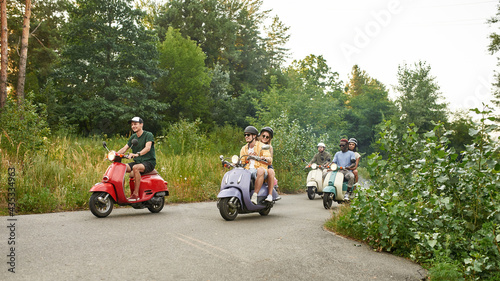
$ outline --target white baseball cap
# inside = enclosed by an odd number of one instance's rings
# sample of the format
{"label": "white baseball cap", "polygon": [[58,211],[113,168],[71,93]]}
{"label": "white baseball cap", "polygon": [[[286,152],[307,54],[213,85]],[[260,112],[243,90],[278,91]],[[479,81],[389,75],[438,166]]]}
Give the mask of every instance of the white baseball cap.
{"label": "white baseball cap", "polygon": [[139,117],[133,117],[132,119],[128,121],[129,124],[133,122],[142,123],[143,123],[143,119]]}

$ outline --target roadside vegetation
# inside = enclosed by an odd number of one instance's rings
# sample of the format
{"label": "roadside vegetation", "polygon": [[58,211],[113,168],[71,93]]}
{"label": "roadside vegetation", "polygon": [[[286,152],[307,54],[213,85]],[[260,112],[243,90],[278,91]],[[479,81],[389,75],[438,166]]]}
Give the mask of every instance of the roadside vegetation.
{"label": "roadside vegetation", "polygon": [[340,208],[326,224],[327,228],[344,235],[364,241],[378,251],[386,251],[409,258],[428,267],[431,280],[500,280],[500,149],[498,141],[489,138],[496,126],[490,125],[493,118],[487,115],[492,111],[475,111],[481,115],[480,122],[470,129],[470,134],[475,140],[461,152],[449,148],[449,136],[453,133],[445,130],[441,124],[436,125],[433,130],[421,135],[417,134],[418,127],[410,127],[402,134],[398,134],[393,125],[389,121],[384,125],[378,142],[382,152],[373,154],[368,157],[367,166],[370,176],[370,187],[359,191],[350,206]]}
{"label": "roadside vegetation", "polygon": [[[89,190],[95,183],[99,182],[110,163],[105,157],[107,152],[102,145],[102,141],[106,142],[109,149],[117,150],[127,143],[128,136],[100,136],[86,137],[62,132],[52,135],[41,117],[34,112],[37,108],[27,101],[24,106],[25,111],[19,111],[13,101],[9,101],[5,108],[6,112],[0,120],[4,125],[0,140],[1,157],[0,182],[4,188],[0,188],[0,215],[7,215],[8,169],[15,168],[16,206],[18,214],[43,213],[84,209],[88,208]],[[216,126],[209,132],[202,130],[203,124],[199,120],[192,122],[182,120],[169,126],[156,138],[157,170],[167,180],[170,194],[166,202],[173,203],[215,200],[220,187],[220,182],[225,171],[220,162],[219,155],[229,157],[234,154],[238,154],[243,144],[243,130],[230,125]],[[310,158],[315,152],[314,142],[317,137],[314,133],[299,128],[297,122],[288,122],[288,118],[284,117],[271,124],[277,127],[275,134],[279,136],[289,135],[294,137],[276,139],[273,145],[280,152],[275,155],[275,164],[281,192],[294,193],[303,190],[305,172],[301,161],[303,157]]]}
{"label": "roadside vegetation", "polygon": [[[104,140],[114,151],[123,147],[131,133],[127,121],[135,115],[145,120],[144,129],[154,134],[157,154],[157,170],[168,183],[170,194],[166,203],[195,202],[216,199],[224,169],[218,155],[230,156],[238,153],[244,144],[243,129],[248,125],[273,127],[274,165],[281,193],[297,193],[303,190],[307,173],[303,168],[316,152],[316,144],[322,141],[333,155],[341,138],[357,138],[362,159],[359,176],[370,180],[370,188],[363,190],[349,207],[341,208],[327,225],[332,230],[366,242],[376,249],[401,255],[428,266],[432,280],[455,280],[500,279],[500,248],[499,163],[498,140],[490,139],[493,123],[500,120],[487,109],[475,110],[481,120],[476,123],[469,112],[450,112],[430,65],[426,61],[401,62],[397,70],[397,85],[385,85],[356,64],[347,76],[342,78],[321,54],[312,54],[290,61],[291,51],[286,48],[290,28],[270,11],[262,9],[263,1],[180,0],[158,1],[102,0],[46,0],[36,1],[4,1],[1,9],[8,12],[2,28],[7,44],[3,44],[0,86],[0,215],[8,215],[9,183],[15,187],[15,215],[86,209],[90,195],[88,191],[101,178],[110,162],[105,159]],[[492,107],[500,108],[500,74],[494,79]],[[500,49],[500,35],[493,32],[488,50],[494,56]],[[487,23],[497,28],[500,21],[500,7]],[[26,12],[31,12],[31,24],[23,24]],[[23,52],[19,52],[21,34],[31,34],[22,40]],[[390,98],[389,87],[394,90],[394,99]]]}

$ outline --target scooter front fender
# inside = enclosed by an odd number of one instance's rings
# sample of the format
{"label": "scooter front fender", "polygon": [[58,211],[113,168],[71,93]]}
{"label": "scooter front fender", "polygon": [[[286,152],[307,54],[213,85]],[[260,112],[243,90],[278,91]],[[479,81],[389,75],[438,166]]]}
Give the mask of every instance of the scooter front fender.
{"label": "scooter front fender", "polygon": [[242,198],[241,193],[238,189],[234,188],[228,188],[220,191],[217,197],[218,198],[223,198],[236,197],[241,201]]}
{"label": "scooter front fender", "polygon": [[114,186],[110,183],[101,183],[103,182],[95,184],[92,188],[91,188],[89,192],[104,192],[108,193],[112,197],[115,202],[117,201],[116,192]]}
{"label": "scooter front fender", "polygon": [[327,192],[336,193],[336,188],[333,186],[325,186],[327,187],[323,188],[323,192]]}
{"label": "scooter front fender", "polygon": [[310,188],[308,187],[313,187],[318,188],[318,185],[316,181],[311,181],[307,183],[307,187]]}

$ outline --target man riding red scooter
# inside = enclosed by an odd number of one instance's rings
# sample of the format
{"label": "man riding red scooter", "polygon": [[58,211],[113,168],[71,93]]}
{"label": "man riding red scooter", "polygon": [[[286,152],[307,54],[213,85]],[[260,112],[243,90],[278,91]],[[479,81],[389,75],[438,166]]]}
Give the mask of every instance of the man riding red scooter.
{"label": "man riding red scooter", "polygon": [[[89,207],[93,214],[99,217],[106,217],[111,211],[114,203],[121,205],[129,205],[138,209],[147,207],[153,213],[159,212],[164,207],[164,196],[168,196],[167,182],[163,180],[154,168],[156,164],[154,145],[154,138],[152,133],[143,130],[143,120],[139,117],[134,117],[129,121],[134,132],[125,146],[117,152],[109,151],[107,159],[113,162],[104,175],[101,183],[98,183],[91,188],[90,192],[93,192],[89,202]],[[132,171],[129,183],[132,196],[126,199],[124,188],[125,182],[125,174]],[[133,158],[134,162],[127,164],[120,163],[123,158]],[[133,153],[127,154],[122,154],[131,148]],[[107,149],[105,141],[102,145]]]}
{"label": "man riding red scooter", "polygon": [[[130,172],[134,179],[135,187],[131,196],[128,200],[131,201],[135,201],[139,200],[139,192],[141,177],[141,173],[146,174],[154,170],[156,163],[156,158],[154,146],[154,138],[153,133],[143,130],[143,120],[139,117],[134,117],[129,122],[134,133],[130,138],[127,144],[116,153],[121,154],[127,151],[131,146],[133,154],[129,154],[129,158],[133,158],[135,162],[128,163],[127,168],[127,172]],[[138,144],[132,147],[131,143],[133,139],[138,139]]]}

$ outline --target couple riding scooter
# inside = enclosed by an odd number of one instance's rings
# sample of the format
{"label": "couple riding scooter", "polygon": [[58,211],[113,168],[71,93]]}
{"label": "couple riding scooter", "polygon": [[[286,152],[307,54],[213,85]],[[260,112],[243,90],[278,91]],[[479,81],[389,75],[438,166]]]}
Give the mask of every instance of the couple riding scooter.
{"label": "couple riding scooter", "polygon": [[354,175],[351,170],[346,169],[353,167],[356,160],[354,152],[348,150],[348,141],[345,139],[341,139],[340,144],[341,151],[337,152],[334,157],[333,161],[331,161],[331,157],[329,153],[325,151],[325,143],[318,143],[318,152],[306,167],[306,168],[313,167],[308,176],[307,183],[307,193],[310,200],[314,199],[316,193],[322,195],[323,195],[324,190],[322,190],[328,186],[329,180],[324,178],[331,176],[330,171],[339,169],[338,170],[348,182],[347,183],[347,189],[344,196],[345,201],[349,200],[354,183]]}
{"label": "couple riding scooter", "polygon": [[[234,155],[230,162],[221,155],[220,158],[224,166],[233,168],[224,175],[221,184],[221,188],[218,197],[217,206],[221,215],[224,219],[229,221],[234,220],[239,213],[247,213],[258,212],[263,216],[268,215],[275,201],[279,200],[279,196],[274,188],[274,171],[268,167],[272,162],[272,157],[270,151],[270,145],[264,144],[257,140],[258,130],[252,126],[245,127],[244,136],[247,143],[240,151],[240,156]],[[262,130],[261,134],[266,134],[270,139],[273,131],[267,127]]]}

